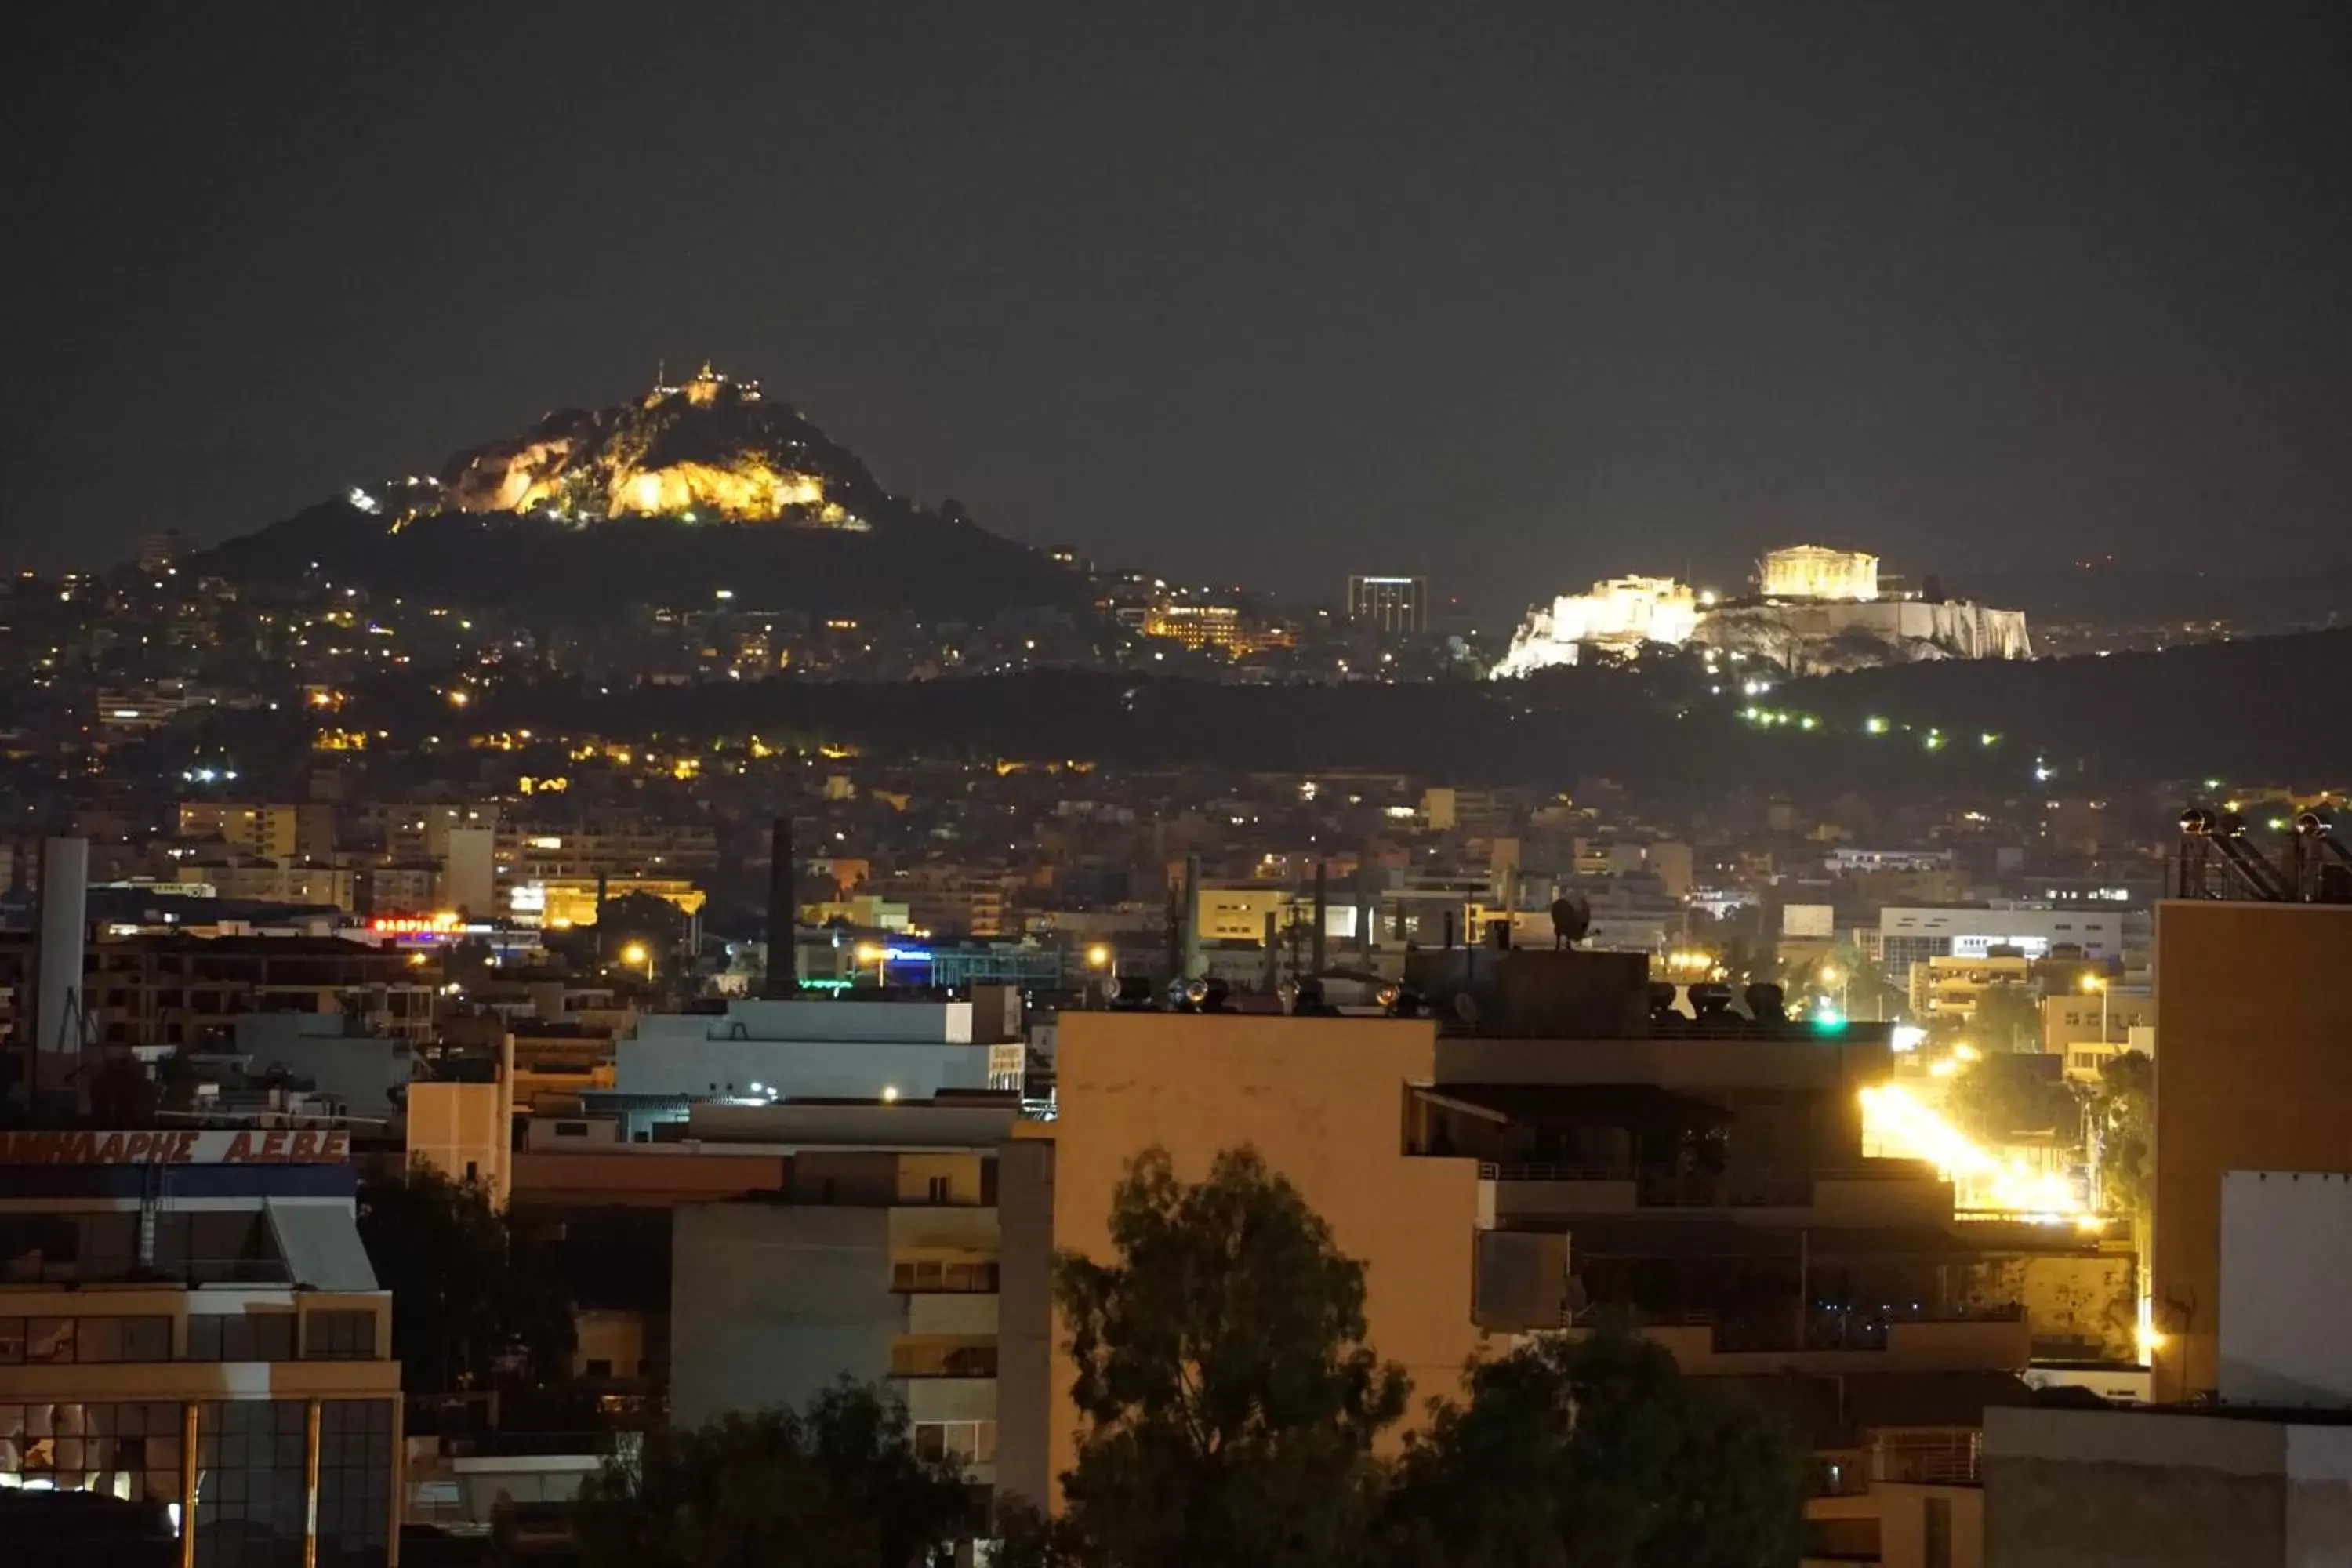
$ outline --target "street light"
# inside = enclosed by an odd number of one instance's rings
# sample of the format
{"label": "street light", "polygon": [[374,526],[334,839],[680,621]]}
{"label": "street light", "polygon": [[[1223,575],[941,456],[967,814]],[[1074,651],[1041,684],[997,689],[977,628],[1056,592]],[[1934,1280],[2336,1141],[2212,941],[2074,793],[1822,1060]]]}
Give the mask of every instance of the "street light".
{"label": "street light", "polygon": [[884,945],[869,942],[862,942],[854,951],[859,963],[873,963],[876,967],[877,988],[887,988],[887,963],[889,951]]}
{"label": "street light", "polygon": [[654,979],[652,955],[649,946],[640,942],[632,942],[622,950],[621,956],[625,964],[644,967],[648,984]]}
{"label": "street light", "polygon": [[1110,945],[1103,943],[1095,943],[1088,947],[1086,953],[1086,963],[1090,969],[1106,970],[1110,967],[1114,955]]}
{"label": "street light", "polygon": [[1834,986],[1838,988],[1839,1012],[1842,1016],[1850,1012],[1847,990],[1849,976],[1835,963],[1824,963],[1820,970],[1820,978],[1824,987]]}
{"label": "street light", "polygon": [[2109,988],[2107,981],[2104,977],[2086,973],[2082,977],[2081,989],[2087,994],[2095,992],[2100,995],[2102,1004],[2100,1044],[2104,1047],[2108,1041],[2109,1014]]}

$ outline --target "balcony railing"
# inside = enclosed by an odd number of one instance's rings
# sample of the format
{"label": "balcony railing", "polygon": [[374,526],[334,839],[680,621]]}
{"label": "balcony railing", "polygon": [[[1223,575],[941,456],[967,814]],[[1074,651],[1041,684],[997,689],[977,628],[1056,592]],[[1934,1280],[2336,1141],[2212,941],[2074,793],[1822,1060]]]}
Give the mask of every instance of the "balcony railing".
{"label": "balcony railing", "polygon": [[1974,1485],[1981,1482],[1982,1433],[1979,1428],[1883,1432],[1874,1441],[1872,1452],[1872,1479],[1884,1482],[1950,1485]]}
{"label": "balcony railing", "polygon": [[1481,1180],[1516,1182],[1627,1181],[1635,1179],[1635,1172],[1630,1168],[1538,1163],[1501,1163],[1482,1162],[1477,1169]]}
{"label": "balcony railing", "polygon": [[1482,1180],[1507,1184],[1632,1183],[1638,1206],[1660,1208],[1808,1208],[1815,1205],[1824,1184],[1916,1182],[1933,1179],[1909,1162],[1897,1163],[1897,1168],[1843,1166],[1802,1170],[1685,1171],[1656,1168],[1533,1163],[1515,1163],[1482,1162],[1477,1168]]}

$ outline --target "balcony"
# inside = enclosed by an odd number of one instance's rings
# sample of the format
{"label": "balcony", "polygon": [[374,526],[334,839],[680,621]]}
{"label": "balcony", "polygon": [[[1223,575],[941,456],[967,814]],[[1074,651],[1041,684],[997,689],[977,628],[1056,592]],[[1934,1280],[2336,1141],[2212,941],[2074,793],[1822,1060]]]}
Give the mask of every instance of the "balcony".
{"label": "balcony", "polygon": [[996,1295],[964,1292],[914,1293],[908,1295],[906,1332],[910,1335],[968,1338],[992,1338],[998,1332],[999,1299]]}
{"label": "balcony", "polygon": [[1943,1223],[1952,1216],[1952,1189],[1922,1163],[1886,1161],[1802,1171],[1681,1172],[1668,1169],[1485,1163],[1478,1166],[1486,1213],[1496,1221],[1628,1215],[1643,1211],[1729,1211],[1776,1223],[1868,1226]]}
{"label": "balcony", "polygon": [[894,1378],[890,1382],[905,1397],[910,1424],[995,1420],[998,1413],[997,1379],[993,1376],[941,1376]]}
{"label": "balcony", "polygon": [[[1768,1375],[1789,1372],[1815,1375],[1887,1372],[2021,1371],[2031,1360],[2031,1331],[2021,1311],[2011,1310],[1971,1317],[1955,1316],[1882,1324],[1856,1333],[1830,1333],[1817,1321],[1808,1325],[1800,1348],[1793,1325],[1774,1331],[1718,1323],[1704,1313],[1683,1314],[1676,1321],[1645,1321],[1638,1331],[1643,1338],[1670,1351],[1685,1374],[1757,1373]],[[1584,1327],[1563,1325],[1570,1334],[1581,1336]]]}

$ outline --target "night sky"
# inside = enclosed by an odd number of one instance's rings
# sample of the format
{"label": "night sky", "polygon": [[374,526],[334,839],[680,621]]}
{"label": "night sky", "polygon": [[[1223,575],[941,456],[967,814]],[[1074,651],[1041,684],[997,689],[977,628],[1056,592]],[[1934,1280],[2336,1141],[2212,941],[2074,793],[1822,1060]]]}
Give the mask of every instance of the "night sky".
{"label": "night sky", "polygon": [[906,494],[961,500],[990,527],[1175,576],[1332,591],[1348,570],[1422,570],[1478,605],[1508,605],[1627,570],[1685,574],[1728,587],[1762,548],[1802,540],[1876,549],[1893,572],[1969,572],[2098,553],[2180,566],[2216,548],[2259,571],[2352,557],[2344,501],[2352,469],[2352,5],[2224,4],[28,4],[0,24],[8,216],[0,228],[0,561],[47,569],[103,563],[163,525],[215,539],[256,528],[350,484],[425,467],[562,405],[614,402],[706,357],[797,404]]}

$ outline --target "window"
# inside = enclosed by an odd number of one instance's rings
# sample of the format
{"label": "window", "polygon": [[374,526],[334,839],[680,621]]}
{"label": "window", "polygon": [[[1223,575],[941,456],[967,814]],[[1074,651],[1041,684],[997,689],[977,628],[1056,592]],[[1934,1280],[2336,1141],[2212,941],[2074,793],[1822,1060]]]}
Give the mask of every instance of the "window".
{"label": "window", "polygon": [[903,1293],[995,1293],[999,1289],[1000,1265],[993,1261],[903,1260],[894,1263],[892,1290]]}
{"label": "window", "polygon": [[292,1312],[196,1315],[189,1318],[187,1360],[210,1362],[272,1362],[294,1360],[295,1317]]}
{"label": "window", "polygon": [[77,1215],[0,1215],[0,1281],[26,1283],[128,1279],[136,1268],[138,1215],[127,1212]]}
{"label": "window", "polygon": [[391,1509],[391,1489],[394,1466],[392,1402],[383,1400],[327,1400],[321,1406],[319,1498],[320,1562],[337,1561],[336,1547],[352,1561],[383,1560]]}
{"label": "window", "polygon": [[175,1403],[72,1403],[0,1404],[0,1489],[30,1486],[89,1491],[153,1503],[176,1503],[181,1498],[182,1406]]}
{"label": "window", "polygon": [[933,1462],[951,1458],[965,1466],[994,1463],[996,1446],[996,1423],[992,1420],[915,1424],[912,1432],[918,1458]]}
{"label": "window", "polygon": [[197,1562],[224,1563],[277,1560],[259,1556],[250,1549],[273,1540],[299,1543],[305,1532],[307,1403],[299,1400],[206,1402],[199,1409],[199,1491],[195,1514]]}
{"label": "window", "polygon": [[74,1359],[75,1320],[64,1317],[36,1317],[27,1319],[24,1359],[28,1363],[46,1364],[68,1363]]}
{"label": "window", "polygon": [[948,1176],[933,1176],[929,1179],[928,1185],[929,1201],[935,1204],[944,1204],[950,1202],[951,1197],[951,1181]]}
{"label": "window", "polygon": [[197,1210],[156,1215],[153,1256],[157,1270],[195,1283],[286,1283],[290,1278],[266,1218],[256,1209],[217,1211]]}
{"label": "window", "polygon": [[376,1314],[366,1310],[317,1310],[307,1315],[303,1321],[303,1357],[307,1360],[373,1360],[376,1355]]}
{"label": "window", "polygon": [[554,1134],[559,1137],[572,1138],[586,1138],[589,1132],[589,1124],[583,1121],[558,1121],[554,1126]]}
{"label": "window", "polygon": [[171,1318],[163,1316],[87,1317],[76,1321],[76,1360],[82,1363],[152,1363],[171,1360]]}

